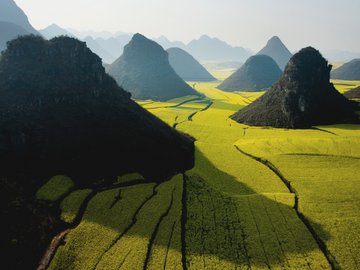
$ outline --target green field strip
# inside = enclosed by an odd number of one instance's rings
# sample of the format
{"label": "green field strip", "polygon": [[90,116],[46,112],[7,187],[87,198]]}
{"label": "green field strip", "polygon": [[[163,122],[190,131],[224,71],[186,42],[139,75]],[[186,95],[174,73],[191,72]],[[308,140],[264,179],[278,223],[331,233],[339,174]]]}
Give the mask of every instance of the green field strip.
{"label": "green field strip", "polygon": [[359,174],[360,160],[345,157],[325,156],[276,156],[271,159],[277,166],[281,168],[287,178],[292,179],[292,183],[296,188],[300,194],[299,209],[305,216],[309,218],[309,222],[319,236],[326,244],[326,246],[336,262],[338,268],[349,269],[356,269],[359,264],[360,256],[358,251],[360,250],[360,242],[359,238],[360,232],[359,226],[360,220],[358,213],[360,212],[360,194],[356,191],[360,189],[360,181]]}
{"label": "green field strip", "polygon": [[292,184],[274,164],[268,160],[264,158],[258,157],[245,152],[235,145],[235,148],[242,153],[248,156],[262,164],[272,170],[287,187],[291,193],[295,194],[295,201],[294,208],[299,218],[304,224],[308,229],[311,234],[326,258],[333,269],[335,269],[338,267],[338,263],[335,258],[333,254],[331,253],[326,245],[326,242],[321,238],[313,227],[313,226],[303,214],[299,209],[299,194]]}
{"label": "green field strip", "polygon": [[79,225],[68,234],[65,240],[65,245],[59,247],[50,265],[49,269],[93,269],[101,257],[109,248],[116,239],[133,221],[134,214],[140,206],[154,194],[154,184],[145,184],[124,188],[122,194],[122,200],[110,209],[110,207],[119,189],[113,189],[108,191],[104,191],[97,194],[91,199]]}
{"label": "green field strip", "polygon": [[[186,256],[188,269],[234,269],[235,267],[247,269],[247,263],[246,251],[240,238],[242,234],[239,228],[240,224],[237,222],[236,211],[226,211],[225,209],[231,205],[231,200],[227,200],[219,193],[210,191],[203,185],[201,180],[195,178],[195,181],[191,180],[188,181],[187,199],[188,211],[186,227]],[[236,242],[234,236],[234,226],[237,233]],[[190,175],[189,179],[193,179]]]}
{"label": "green field strip", "polygon": [[58,175],[54,176],[46,183],[36,192],[36,197],[38,200],[42,200],[52,202],[61,201],[63,197],[64,198],[69,194],[70,194],[74,187],[74,182],[69,177],[62,175]]}
{"label": "green field strip", "polygon": [[62,201],[60,205],[61,215],[61,219],[66,222],[69,223],[73,223],[78,215],[82,204],[89,195],[91,194],[92,190],[90,189],[85,189],[81,190],[77,190],[73,192]]}
{"label": "green field strip", "polygon": [[173,182],[169,181],[157,186],[155,195],[143,205],[134,217],[135,221],[129,229],[118,238],[110,248],[104,254],[95,269],[119,269],[122,261],[123,261],[121,267],[125,269],[144,269],[149,248],[151,245],[152,236],[162,218],[166,216],[167,212],[171,207],[172,195],[175,188]]}
{"label": "green field strip", "polygon": [[182,175],[178,175],[174,180],[175,188],[173,195],[172,206],[169,212],[162,220],[159,224],[158,230],[155,230],[153,236],[155,236],[149,249],[148,250],[148,263],[145,265],[147,269],[182,269],[182,256],[181,227],[182,205],[183,182]]}

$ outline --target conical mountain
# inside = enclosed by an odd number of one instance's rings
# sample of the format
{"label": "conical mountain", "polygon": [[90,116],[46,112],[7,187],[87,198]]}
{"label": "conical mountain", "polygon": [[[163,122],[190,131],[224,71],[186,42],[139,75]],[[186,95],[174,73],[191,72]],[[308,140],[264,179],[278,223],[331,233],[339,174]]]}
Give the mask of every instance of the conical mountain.
{"label": "conical mountain", "polygon": [[108,70],[109,74],[114,77],[118,84],[131,93],[133,98],[146,100],[150,99],[163,101],[188,95],[200,95],[181,79],[170,66],[167,52],[159,45],[155,42],[147,38],[140,34],[135,34],[130,42],[125,46],[123,55],[112,64]]}
{"label": "conical mountain", "polygon": [[279,37],[275,36],[269,40],[264,48],[260,50],[257,54],[260,54],[267,55],[274,59],[275,61],[283,71],[285,67],[288,62],[292,56],[291,52],[290,52],[280,39]]}
{"label": "conical mountain", "polygon": [[167,49],[170,65],[181,78],[186,81],[205,81],[203,82],[211,81],[215,81],[216,79],[191,55],[182,49],[174,47]]}
{"label": "conical mountain", "polygon": [[336,69],[331,72],[331,77],[332,79],[349,80],[360,80],[360,59],[353,59],[353,60],[343,65]]}
{"label": "conical mountain", "polygon": [[29,34],[26,30],[19,26],[15,24],[8,22],[1,22],[0,20],[0,52],[6,49],[6,43],[11,40],[21,35],[24,35]]}
{"label": "conical mountain", "polygon": [[360,99],[360,86],[355,88],[354,88],[344,93],[344,96],[349,99]]}
{"label": "conical mountain", "polygon": [[97,180],[127,172],[137,171],[156,180],[163,179],[170,175],[191,168],[193,164],[193,142],[142,108],[130,99],[130,94],[119,87],[111,77],[106,74],[100,58],[89,50],[85,43],[69,37],[59,37],[48,41],[38,36],[24,36],[10,42],[0,61],[0,162],[2,166],[1,176],[13,173],[52,175],[59,173],[68,175],[86,181]]}
{"label": "conical mountain", "polygon": [[228,78],[221,83],[217,88],[227,91],[260,91],[268,88],[279,79],[282,73],[279,67],[274,60],[270,57],[266,55],[256,55],[251,57],[234,73]]}
{"label": "conical mountain", "polygon": [[314,125],[319,125],[339,123],[347,123],[358,122],[358,118],[354,112],[357,108],[356,104],[348,100],[336,90],[330,81],[330,73],[331,67],[318,51],[312,47],[308,47],[303,49],[292,57],[287,65],[283,74],[279,81],[261,97],[248,106],[231,116],[232,119],[240,123],[257,126],[269,126],[287,128],[308,128]]}
{"label": "conical mountain", "polygon": [[19,26],[29,33],[32,34],[39,34],[30,23],[26,15],[20,7],[18,7],[14,0],[0,0],[0,21],[10,22]]}

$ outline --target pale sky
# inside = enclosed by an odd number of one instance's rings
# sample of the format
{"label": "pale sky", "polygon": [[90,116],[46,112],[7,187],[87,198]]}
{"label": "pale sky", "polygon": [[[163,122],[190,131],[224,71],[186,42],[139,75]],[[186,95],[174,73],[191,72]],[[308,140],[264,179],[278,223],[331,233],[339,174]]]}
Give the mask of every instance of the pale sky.
{"label": "pale sky", "polygon": [[321,50],[336,49],[360,52],[360,0],[96,0],[14,0],[25,11],[34,27],[40,29],[54,23],[62,27],[83,30],[139,32],[149,37],[157,37],[163,35],[172,40],[180,40],[186,42],[203,34],[219,38],[231,44],[246,47],[256,51],[262,47],[271,36],[278,35],[292,52],[310,44]]}

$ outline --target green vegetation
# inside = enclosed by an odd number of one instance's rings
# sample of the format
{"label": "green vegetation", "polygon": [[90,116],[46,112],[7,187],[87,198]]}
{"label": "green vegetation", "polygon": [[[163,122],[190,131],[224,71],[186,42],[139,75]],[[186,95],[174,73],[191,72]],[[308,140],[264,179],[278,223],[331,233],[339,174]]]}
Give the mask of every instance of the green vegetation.
{"label": "green vegetation", "polygon": [[[360,177],[360,125],[342,125],[320,126],[309,129],[297,130],[251,127],[234,122],[227,117],[255,100],[263,93],[226,93],[216,89],[216,83],[197,83],[196,89],[206,96],[200,100],[194,100],[190,97],[163,102],[144,101],[139,103],[161,119],[196,138],[195,167],[181,175],[161,184],[154,183],[134,185],[127,181],[139,177],[135,174],[126,175],[123,181],[127,186],[97,193],[90,201],[79,224],[66,237],[65,244],[59,247],[49,269],[183,269],[183,263],[190,269],[329,269],[357,269],[360,263],[359,250]],[[62,203],[62,216],[72,220],[78,212],[79,206],[89,191],[81,190],[70,194]]]}
{"label": "green vegetation", "polygon": [[36,196],[37,199],[42,200],[54,202],[58,200],[63,196],[69,192],[74,186],[73,182],[69,177],[61,175],[58,175],[53,177],[44,185],[37,191]]}
{"label": "green vegetation", "polygon": [[337,90],[341,93],[344,93],[349,90],[356,87],[360,86],[360,81],[341,80],[338,80],[332,79],[331,81],[334,85]]}
{"label": "green vegetation", "polygon": [[136,180],[144,180],[144,177],[139,173],[128,173],[130,174],[126,174],[118,177],[117,182],[120,183],[125,183],[130,182]]}
{"label": "green vegetation", "polygon": [[66,245],[60,246],[48,269],[117,269],[121,267],[125,269],[143,269],[145,264],[152,270],[158,265],[171,266],[165,268],[181,268],[181,240],[180,236],[181,224],[181,216],[182,176],[178,175],[167,182],[157,185],[151,183],[115,189],[98,193],[90,202],[83,216],[81,223],[66,236]]}
{"label": "green vegetation", "polygon": [[77,215],[80,208],[81,204],[85,199],[90,194],[92,190],[90,189],[85,189],[81,190],[77,190],[73,192],[62,201],[60,205],[61,213],[61,219],[66,222],[68,223],[72,223],[75,219]]}

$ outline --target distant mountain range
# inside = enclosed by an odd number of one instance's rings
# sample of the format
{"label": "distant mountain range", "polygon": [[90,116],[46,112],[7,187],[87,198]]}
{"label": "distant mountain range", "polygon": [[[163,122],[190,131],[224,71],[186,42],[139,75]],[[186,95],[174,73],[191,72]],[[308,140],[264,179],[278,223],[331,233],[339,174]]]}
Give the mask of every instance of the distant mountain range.
{"label": "distant mountain range", "polygon": [[[234,61],[242,63],[246,61],[246,59],[253,54],[250,50],[240,47],[234,47],[223,41],[217,38],[212,38],[206,35],[202,35],[199,39],[193,39],[190,43],[186,44],[180,41],[171,41],[164,36],[152,39],[165,49],[175,47],[180,48],[189,53],[199,61]],[[56,35],[62,35],[75,36],[80,39],[86,41],[90,49],[101,57],[105,63],[111,64],[114,61],[122,54],[124,46],[131,40],[133,34],[120,32],[113,34],[109,32],[84,31],[80,31],[72,29],[66,29],[62,28],[57,25],[52,25],[40,31],[44,36],[48,38],[54,37]]]}
{"label": "distant mountain range", "polygon": [[40,33],[33,28],[28,19],[26,15],[17,5],[13,0],[0,0],[0,52],[6,48],[6,43],[20,35],[30,34],[34,34],[38,35]]}
{"label": "distant mountain range", "polygon": [[217,38],[212,38],[206,35],[202,35],[199,39],[192,40],[185,48],[186,52],[187,51],[197,59],[201,61],[208,60],[216,60],[221,61],[228,60],[244,62],[247,58],[251,56],[252,52],[242,47],[234,47],[223,41]]}

